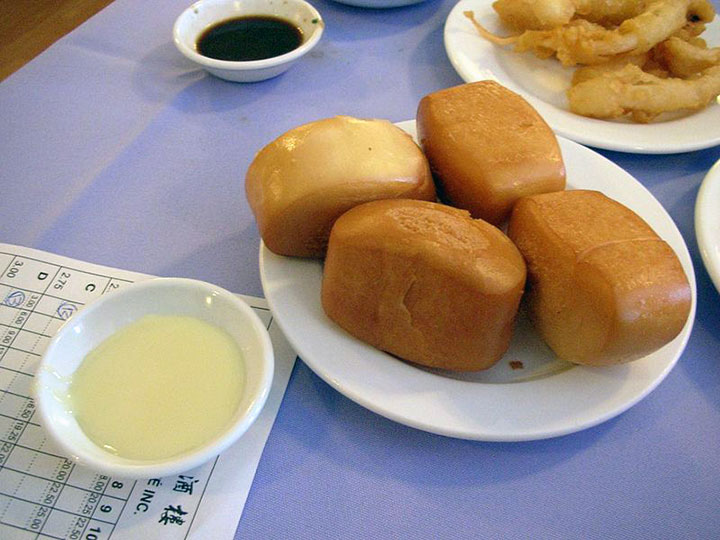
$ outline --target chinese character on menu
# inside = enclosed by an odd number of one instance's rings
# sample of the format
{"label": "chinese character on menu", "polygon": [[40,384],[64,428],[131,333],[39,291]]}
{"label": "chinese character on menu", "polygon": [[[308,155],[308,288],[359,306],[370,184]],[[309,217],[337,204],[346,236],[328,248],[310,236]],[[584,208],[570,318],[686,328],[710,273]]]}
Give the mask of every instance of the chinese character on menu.
{"label": "chinese character on menu", "polygon": [[167,505],[161,515],[159,522],[164,525],[173,524],[178,525],[182,525],[186,520],[182,517],[189,513],[181,509],[181,505],[177,505],[177,508],[171,505]]}
{"label": "chinese character on menu", "polygon": [[174,487],[173,486],[173,491],[192,495],[193,491],[193,487],[195,483],[200,482],[192,476],[179,475]]}

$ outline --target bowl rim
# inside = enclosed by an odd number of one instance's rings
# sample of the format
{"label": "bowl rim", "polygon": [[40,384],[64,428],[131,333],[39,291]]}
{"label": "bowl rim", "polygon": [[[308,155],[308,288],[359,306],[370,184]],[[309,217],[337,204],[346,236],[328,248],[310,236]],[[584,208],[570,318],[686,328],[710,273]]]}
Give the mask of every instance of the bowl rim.
{"label": "bowl rim", "polygon": [[[234,294],[218,286],[204,281],[186,278],[172,278],[156,277],[130,284],[117,291],[94,300],[62,325],[50,341],[38,365],[33,382],[33,395],[41,424],[48,435],[69,457],[83,466],[118,477],[131,478],[162,477],[180,473],[201,465],[219,454],[235,442],[252,426],[266,403],[274,376],[274,353],[271,339],[265,326],[258,316],[246,302]],[[53,376],[53,365],[51,360],[58,346],[58,341],[78,323],[104,309],[107,304],[116,301],[118,297],[149,290],[175,287],[184,290],[195,289],[218,295],[239,311],[252,327],[252,331],[260,342],[262,371],[258,392],[251,401],[245,412],[215,436],[193,450],[168,458],[144,461],[108,454],[107,461],[78,448],[64,432],[64,428],[54,424],[52,414],[45,400],[52,399],[50,388],[44,388],[42,383],[45,377]]]}
{"label": "bowl rim", "polygon": [[[240,61],[221,60],[208,57],[200,54],[194,48],[194,43],[190,46],[179,30],[182,19],[188,16],[201,5],[212,2],[219,4],[226,3],[230,5],[238,3],[230,0],[223,1],[211,0],[198,0],[182,12],[177,18],[173,26],[173,41],[180,52],[189,59],[207,68],[235,71],[245,71],[256,70],[274,67],[291,62],[302,56],[315,46],[322,36],[325,25],[323,18],[314,6],[304,0],[284,0],[282,4],[290,4],[300,6],[307,10],[312,19],[316,21],[313,32],[304,40],[300,46],[284,54],[260,60]],[[257,15],[263,15],[265,12],[259,11]],[[222,18],[215,22],[222,22]]]}

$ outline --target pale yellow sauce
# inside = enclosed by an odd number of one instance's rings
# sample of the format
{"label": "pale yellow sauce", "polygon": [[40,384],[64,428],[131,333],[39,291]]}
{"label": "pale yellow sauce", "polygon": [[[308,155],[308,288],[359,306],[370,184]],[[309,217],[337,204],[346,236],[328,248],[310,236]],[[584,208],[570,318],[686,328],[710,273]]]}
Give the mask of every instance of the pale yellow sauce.
{"label": "pale yellow sauce", "polygon": [[241,350],[225,331],[194,317],[150,315],[142,318],[117,332],[88,354],[72,378],[69,397],[72,411],[84,433],[97,445],[121,457],[143,460],[153,460],[171,457],[196,448],[218,435],[228,426],[236,412],[244,386],[244,366]]}

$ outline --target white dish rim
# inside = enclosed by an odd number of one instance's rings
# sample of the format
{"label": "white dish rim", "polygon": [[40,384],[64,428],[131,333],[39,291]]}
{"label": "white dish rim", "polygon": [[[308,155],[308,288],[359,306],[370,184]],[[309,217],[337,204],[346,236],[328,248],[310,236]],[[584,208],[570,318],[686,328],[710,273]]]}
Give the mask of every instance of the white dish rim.
{"label": "white dish rim", "polygon": [[[517,54],[493,45],[479,36],[462,12],[469,10],[479,10],[483,14],[490,10],[491,0],[460,0],[449,13],[444,26],[444,44],[447,55],[455,70],[466,83],[490,78],[521,95],[538,111],[557,134],[588,146],[622,152],[646,154],[671,154],[706,149],[720,144],[720,103],[713,103],[703,110],[677,120],[646,124],[622,123],[578,116],[545,101],[526,89],[505,70],[499,60],[504,55]],[[709,24],[703,38],[710,37],[710,42],[720,44],[720,19]],[[538,65],[552,60],[537,61]]]}
{"label": "white dish rim", "polygon": [[720,169],[720,159],[711,168],[703,179],[696,198],[694,221],[696,236],[700,253],[705,267],[718,292],[720,292]]}

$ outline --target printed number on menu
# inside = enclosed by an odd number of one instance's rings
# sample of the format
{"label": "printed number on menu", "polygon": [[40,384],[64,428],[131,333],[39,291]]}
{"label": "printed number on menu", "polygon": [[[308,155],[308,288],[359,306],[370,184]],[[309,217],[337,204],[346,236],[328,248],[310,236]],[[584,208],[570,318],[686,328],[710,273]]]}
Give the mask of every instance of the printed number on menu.
{"label": "printed number on menu", "polygon": [[57,290],[62,290],[64,287],[68,282],[68,280],[71,276],[71,274],[67,272],[63,271],[57,279],[58,280],[54,283],[53,288]]}
{"label": "printed number on menu", "polygon": [[10,279],[15,278],[19,272],[20,268],[24,264],[22,260],[16,260],[9,269],[6,274],[6,277]]}

